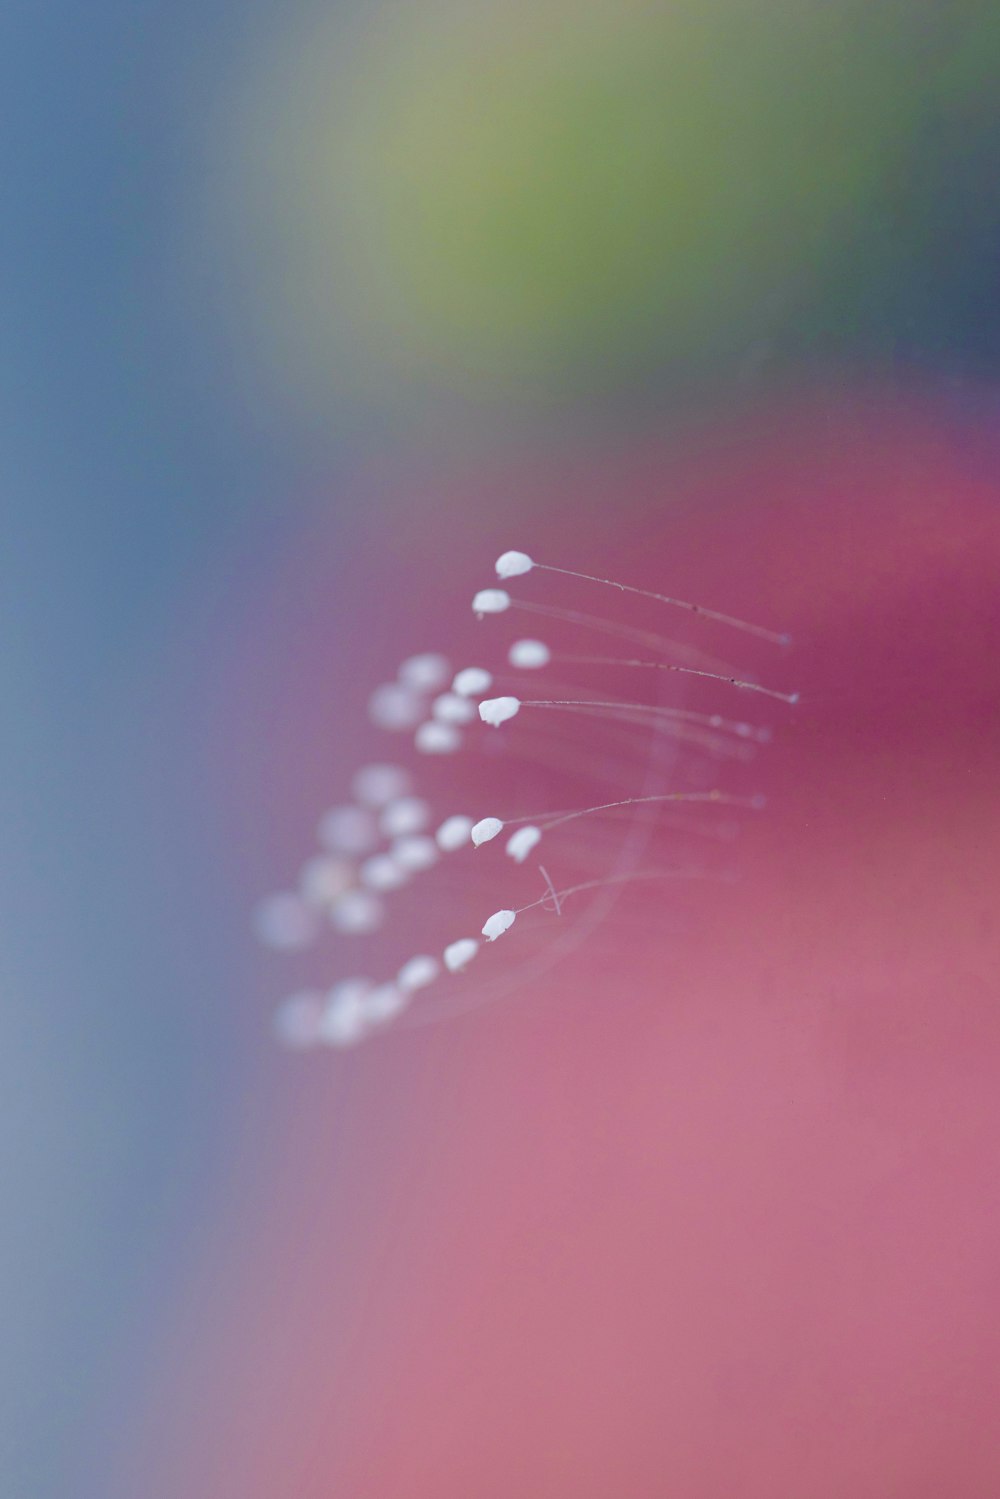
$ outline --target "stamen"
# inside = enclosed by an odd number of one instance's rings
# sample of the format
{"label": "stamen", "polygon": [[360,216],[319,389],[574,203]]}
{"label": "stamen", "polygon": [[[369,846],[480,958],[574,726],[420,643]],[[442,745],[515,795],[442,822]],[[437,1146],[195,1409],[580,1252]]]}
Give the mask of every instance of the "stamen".
{"label": "stamen", "polygon": [[479,706],[480,718],[489,725],[497,727],[516,716],[522,708],[542,708],[581,712],[614,717],[624,715],[692,723],[759,743],[769,743],[770,730],[741,721],[730,720],[716,714],[705,714],[679,708],[660,705],[609,700],[572,699],[562,700],[522,700],[511,696],[482,700]]}
{"label": "stamen", "polygon": [[474,820],[470,817],[462,814],[453,814],[446,819],[437,830],[435,837],[438,845],[444,852],[452,852],[465,845],[469,842]]}
{"label": "stamen", "polygon": [[394,861],[390,854],[377,854],[364,861],[359,870],[359,879],[364,886],[371,890],[381,892],[390,892],[404,886],[409,881],[409,872]]}
{"label": "stamen", "polygon": [[326,1004],[319,1022],[318,1033],[319,1039],[332,1046],[349,1046],[362,1039],[366,1031],[368,1020],[366,1005],[367,998],[374,988],[372,981],[366,978],[349,978],[336,983],[327,995]]}
{"label": "stamen", "polygon": [[354,866],[346,860],[329,854],[320,854],[312,857],[303,864],[299,877],[299,887],[302,897],[308,904],[322,908],[327,907],[354,885]]}
{"label": "stamen", "polygon": [[486,817],[477,822],[471,829],[470,834],[472,843],[477,847],[493,839],[503,830],[504,824],[501,820],[495,817]]}
{"label": "stamen", "polygon": [[359,854],[368,852],[376,846],[378,834],[373,814],[367,809],[352,805],[331,808],[320,820],[317,831],[320,842],[335,852]]}
{"label": "stamen", "polygon": [[438,653],[423,653],[409,658],[401,664],[398,673],[398,679],[401,684],[419,693],[428,693],[437,690],[445,685],[451,672],[447,658]]}
{"label": "stamen", "polygon": [[474,666],[465,668],[458,672],[452,681],[452,692],[461,697],[477,696],[481,693],[489,690],[493,680],[492,674],[486,669]]}
{"label": "stamen", "polygon": [[790,644],[789,635],[770,630],[716,610],[671,596],[654,592],[593,575],[538,562],[521,552],[506,552],[497,560],[496,569],[498,578],[502,579],[523,574],[534,569],[572,577],[579,580],[592,582],[684,610],[782,646]]}
{"label": "stamen", "polygon": [[[746,760],[771,737],[769,728],[715,714],[651,702],[582,698],[523,700],[514,695],[482,696],[494,688],[493,672],[482,666],[454,670],[443,655],[429,651],[403,660],[396,680],[375,689],[368,701],[369,717],[379,728],[409,730],[421,755],[450,754],[463,746],[464,726],[476,719],[497,728],[527,708],[543,708],[603,720],[599,731],[563,734],[557,721],[532,721],[509,739],[483,735],[472,748],[507,767],[524,757],[552,758],[564,774],[596,782],[593,793],[616,798],[592,805],[508,819],[451,814],[432,832],[430,805],[412,792],[411,775],[397,764],[364,765],[352,780],[353,804],[331,808],[317,828],[324,851],[307,858],[300,871],[297,892],[271,897],[256,910],[258,933],[273,946],[297,950],[318,936],[325,917],[339,934],[367,934],[385,921],[385,895],[436,864],[444,853],[493,841],[504,831],[506,857],[522,865],[547,834],[570,822],[671,803],[712,804],[757,810],[765,798],[711,790],[658,792],[679,752],[678,740],[713,757]],[[383,983],[352,977],[328,992],[305,990],[288,998],[275,1016],[275,1029],[288,1046],[351,1046],[407,1009],[414,995],[443,974],[459,974],[480,951],[481,939],[461,936],[435,956],[420,952]],[[623,641],[637,654],[629,657],[555,653],[544,640],[521,638],[507,649],[508,664],[517,671],[541,670],[554,663],[676,672],[795,705],[800,695],[762,686],[724,661],[656,633],[546,604],[512,600],[504,586],[479,590],[471,601],[476,615],[502,614],[512,607]],[[557,889],[546,867],[538,865],[545,893],[521,907],[496,909],[482,926],[482,939],[491,944],[512,927],[520,915],[538,908],[561,916],[568,897],[643,880],[726,878],[703,870],[651,869],[609,874]],[[495,563],[500,582],[541,569],[671,606],[780,645],[789,637],[706,607],[605,578],[534,561],[527,553],[509,551]],[[632,818],[634,825],[610,868],[629,869],[654,824],[658,831],[671,823],[670,813],[660,810]],[[590,832],[588,869],[605,867],[616,829],[597,827]],[[637,781],[632,756],[641,741],[648,750],[647,775]],[[559,682],[557,669],[536,689],[563,692],[589,689]],[[487,856],[453,872],[457,883],[489,866]],[[705,785],[704,753],[685,781]],[[582,925],[597,919],[608,900],[595,903]],[[575,858],[581,838],[570,836],[565,849]],[[632,788],[651,793],[624,796]]]}
{"label": "stamen", "polygon": [[479,944],[474,938],[463,938],[457,940],[446,947],[443,954],[444,963],[448,970],[453,973],[461,971],[469,963],[479,950]]}
{"label": "stamen", "polygon": [[674,655],[684,662],[711,670],[724,671],[726,664],[703,650],[669,638],[652,631],[637,628],[616,620],[611,620],[560,607],[518,599],[511,601],[510,607],[542,618],[560,621],[631,643],[659,653]]}
{"label": "stamen", "polygon": [[523,824],[507,843],[506,852],[519,862],[523,861],[540,840],[543,833],[576,819],[610,810],[646,804],[676,802],[733,806],[760,811],[766,803],[762,795],[741,796],[714,789],[709,791],[675,792],[624,798],[556,814],[540,814],[502,820],[496,817],[486,817],[471,828],[471,840],[477,847],[496,838],[506,828]]}
{"label": "stamen", "polygon": [[549,648],[544,642],[533,639],[521,639],[513,643],[508,653],[508,661],[511,666],[520,669],[541,669],[549,663],[552,654]]}
{"label": "stamen", "polygon": [[511,601],[510,596],[506,591],[498,589],[484,589],[475,594],[472,603],[473,612],[481,619],[488,614],[496,614],[504,612],[510,607]]}
{"label": "stamen", "polygon": [[660,670],[695,676],[733,686],[738,689],[760,693],[773,699],[794,705],[800,701],[799,692],[787,693],[767,687],[755,682],[705,670],[672,663],[610,657],[563,654],[556,654],[552,659],[562,662]]}
{"label": "stamen", "polygon": [[443,754],[454,753],[461,747],[462,737],[458,729],[451,724],[432,719],[426,721],[419,726],[414,737],[415,749],[424,754]]}
{"label": "stamen", "polygon": [[488,941],[493,942],[513,925],[518,912],[510,909],[501,909],[490,916],[484,924],[482,930],[482,934]]}
{"label": "stamen", "polygon": [[336,930],[344,934],[363,935],[377,930],[384,918],[384,906],[377,894],[370,890],[356,889],[345,893],[332,907],[330,913],[330,922]]}
{"label": "stamen", "polygon": [[463,725],[475,719],[475,707],[468,697],[452,692],[447,692],[438,696],[431,705],[432,716],[434,720],[448,724]]}
{"label": "stamen", "polygon": [[419,724],[424,712],[423,702],[420,696],[401,683],[384,683],[373,691],[368,702],[369,717],[376,726],[390,732],[399,732],[414,728]]}
{"label": "stamen", "polygon": [[366,1018],[377,1023],[386,1023],[403,1011],[409,1003],[409,994],[393,983],[385,983],[371,990],[366,997],[364,1006]]}
{"label": "stamen", "polygon": [[427,826],[431,816],[431,808],[425,799],[415,796],[403,796],[395,799],[386,805],[379,820],[380,829],[386,837],[392,838],[420,832]]}
{"label": "stamen", "polygon": [[440,971],[440,966],[437,960],[428,955],[419,955],[409,960],[398,972],[396,982],[400,989],[411,993],[432,983],[437,977]]}
{"label": "stamen", "polygon": [[393,842],[390,851],[390,855],[394,862],[403,869],[414,873],[421,872],[432,867],[438,861],[439,855],[438,847],[433,838],[423,835],[400,837]]}
{"label": "stamen", "polygon": [[548,880],[549,887],[543,896],[519,908],[499,910],[488,918],[482,929],[483,935],[491,942],[510,929],[518,916],[553,901],[561,915],[561,902],[573,895],[590,890],[603,888],[613,885],[651,879],[682,878],[704,878],[704,872],[697,870],[691,871],[678,869],[641,871],[591,880],[556,891]]}
{"label": "stamen", "polygon": [[483,722],[498,728],[503,723],[517,714],[521,705],[520,701],[514,696],[505,696],[492,699],[485,699],[479,703],[479,715]]}
{"label": "stamen", "polygon": [[352,789],[359,802],[373,808],[380,808],[394,799],[409,793],[412,783],[410,775],[400,767],[387,764],[371,764],[360,769],[353,778]]}
{"label": "stamen", "polygon": [[505,852],[518,863],[523,863],[528,856],[541,840],[542,830],[537,826],[530,825],[520,828],[511,836],[506,845]]}
{"label": "stamen", "polygon": [[555,889],[553,882],[548,872],[544,866],[539,866],[539,871],[545,880],[550,897],[554,906],[556,915],[561,917],[562,913],[561,901],[558,893]]}

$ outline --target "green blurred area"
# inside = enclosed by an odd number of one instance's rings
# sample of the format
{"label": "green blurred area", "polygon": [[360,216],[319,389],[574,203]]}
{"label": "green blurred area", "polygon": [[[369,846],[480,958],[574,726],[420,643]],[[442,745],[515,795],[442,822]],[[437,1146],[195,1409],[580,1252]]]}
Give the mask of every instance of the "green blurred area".
{"label": "green blurred area", "polygon": [[733,357],[823,297],[824,286],[865,280],[865,222],[884,211],[920,216],[904,199],[921,133],[957,112],[969,132],[994,126],[1000,63],[1000,22],[995,4],[890,4],[861,0],[782,0],[764,5],[718,0],[651,5],[589,2],[379,7],[359,34],[326,24],[249,119],[247,180],[267,227],[255,287],[287,360],[303,359],[315,376],[367,383],[429,377],[448,387],[498,393],[601,391],[648,371]]}

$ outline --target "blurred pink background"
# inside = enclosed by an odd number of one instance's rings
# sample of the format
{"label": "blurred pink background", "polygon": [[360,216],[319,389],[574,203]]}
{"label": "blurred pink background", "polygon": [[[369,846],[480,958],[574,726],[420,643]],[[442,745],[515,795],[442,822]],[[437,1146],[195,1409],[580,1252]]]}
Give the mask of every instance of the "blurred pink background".
{"label": "blurred pink background", "polygon": [[[397,509],[384,473],[351,552],[354,585],[315,525],[228,616],[230,637],[211,642],[205,672],[226,671],[226,723],[256,725],[254,756],[269,764],[278,802],[252,807],[257,772],[232,782],[232,749],[206,748],[210,794],[228,800],[228,818],[291,825],[290,848],[324,795],[323,743],[352,764],[332,640],[377,636],[359,651],[403,654],[408,615],[445,630],[504,544],[714,603],[792,630],[795,645],[771,670],[803,695],[753,769],[770,808],[746,827],[734,855],[740,883],[678,891],[636,887],[576,954],[525,994],[454,1021],[395,1032],[347,1057],[288,1058],[245,1036],[221,1198],[192,1242],[183,1283],[162,1309],[120,1479],[122,1494],[254,1499],[608,1496],[980,1499],[1000,1491],[998,1094],[1000,805],[994,795],[1000,738],[1000,487],[994,431],[937,411],[929,399],[822,399],[772,405],[673,451],[651,440],[590,463],[557,459],[494,473],[485,491],[464,474],[439,501],[446,565],[418,510]],[[285,675],[260,662],[256,641],[305,634],[314,645]],[[491,523],[460,527],[467,505]],[[375,544],[391,513],[392,550]]]}

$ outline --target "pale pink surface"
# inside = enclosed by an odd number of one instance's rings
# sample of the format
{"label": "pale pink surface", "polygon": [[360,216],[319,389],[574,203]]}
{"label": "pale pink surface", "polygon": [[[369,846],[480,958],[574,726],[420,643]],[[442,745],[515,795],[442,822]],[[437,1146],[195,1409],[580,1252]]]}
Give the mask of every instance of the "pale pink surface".
{"label": "pale pink surface", "polygon": [[[530,534],[569,563],[600,547],[610,569],[789,627],[797,645],[773,673],[804,696],[757,767],[771,805],[737,845],[738,886],[635,893],[589,943],[524,998],[449,1024],[404,1032],[348,1057],[276,1062],[249,1082],[231,1189],[152,1361],[154,1390],[126,1480],[146,1497],[436,1499],[524,1496],[810,1499],[980,1499],[1000,1493],[1000,793],[1000,479],[981,439],[898,411],[883,418],[808,414],[670,464],[655,452],[535,483],[549,498]],[[455,571],[510,545],[536,547],[514,506],[504,535],[477,535],[474,498]],[[599,503],[614,484],[640,508]],[[657,496],[680,495],[679,512],[648,509]],[[400,549],[420,532],[403,521]]]}

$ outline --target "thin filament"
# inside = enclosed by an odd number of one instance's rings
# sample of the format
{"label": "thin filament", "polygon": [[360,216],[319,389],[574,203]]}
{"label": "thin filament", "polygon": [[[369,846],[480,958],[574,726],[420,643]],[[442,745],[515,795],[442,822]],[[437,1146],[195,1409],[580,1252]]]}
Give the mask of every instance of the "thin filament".
{"label": "thin filament", "polygon": [[533,815],[502,820],[504,828],[521,824],[534,824],[543,832],[584,816],[631,806],[668,802],[708,803],[749,808],[757,811],[765,804],[760,796],[743,796],[726,793],[715,789],[707,792],[674,792],[625,798],[562,813]]}
{"label": "thin filament", "polygon": [[573,895],[593,889],[598,889],[613,885],[651,879],[688,878],[713,878],[702,870],[675,869],[639,871],[587,881],[558,891],[546,892],[542,897],[524,906],[517,908],[515,914],[520,915],[527,911],[545,905],[555,897],[561,902]]}
{"label": "thin filament", "polygon": [[534,566],[538,569],[597,583],[672,606],[742,631],[781,646],[787,646],[791,639],[786,633],[776,632],[704,606],[596,576],[536,562]]}
{"label": "thin filament", "polygon": [[577,709],[615,710],[697,724],[717,731],[730,733],[741,739],[764,743],[770,740],[770,732],[747,723],[724,719],[717,715],[709,715],[685,709],[650,704],[586,700],[521,700],[521,706],[572,710]]}
{"label": "thin filament", "polygon": [[548,896],[554,905],[556,914],[561,917],[562,912],[560,895],[555,889],[553,882],[548,872],[545,867],[540,865],[539,870],[543,877],[548,888]]}
{"label": "thin filament", "polygon": [[756,692],[794,706],[799,700],[798,692],[788,693],[767,687],[755,682],[705,670],[672,663],[619,658],[558,653],[554,658],[562,662],[642,668],[669,671],[695,676],[730,685],[738,689]]}
{"label": "thin filament", "polygon": [[691,663],[699,663],[707,669],[718,667],[721,671],[728,664],[695,647],[615,621],[555,606],[512,598],[510,607],[540,617],[558,620],[615,637],[652,650],[672,653]]}

